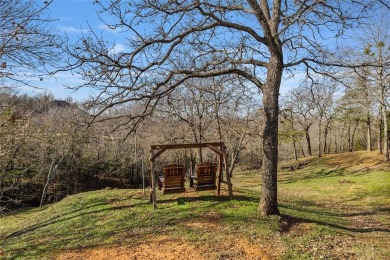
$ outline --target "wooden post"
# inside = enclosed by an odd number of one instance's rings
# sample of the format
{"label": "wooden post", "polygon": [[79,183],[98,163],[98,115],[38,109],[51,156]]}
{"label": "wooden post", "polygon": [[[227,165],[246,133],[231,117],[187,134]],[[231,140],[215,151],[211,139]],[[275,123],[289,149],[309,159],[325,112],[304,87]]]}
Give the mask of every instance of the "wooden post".
{"label": "wooden post", "polygon": [[143,196],[145,196],[145,178],[144,163],[144,153],[142,150],[141,164],[142,180],[143,180],[142,184],[143,190]]}
{"label": "wooden post", "polygon": [[219,162],[218,171],[219,169],[218,178],[218,188],[217,186],[218,195],[220,195],[221,184],[222,180],[223,170],[223,155],[219,154]]}
{"label": "wooden post", "polygon": [[[232,186],[231,180],[229,172],[229,166],[226,152],[225,152],[224,159],[225,166],[226,172],[226,176],[228,187],[229,199],[233,199],[233,195]],[[222,148],[224,152],[225,150],[226,151],[224,146],[223,148]]]}
{"label": "wooden post", "polygon": [[156,209],[156,190],[155,179],[154,164],[154,160],[153,155],[154,157],[154,152],[152,149],[150,152],[150,158],[151,182],[151,202],[153,202],[153,208]]}
{"label": "wooden post", "polygon": [[153,161],[152,156],[153,153],[151,149],[150,151],[150,155],[149,160],[150,164],[149,179],[150,195],[150,202],[153,202],[152,187],[152,166],[153,162],[151,161]]}

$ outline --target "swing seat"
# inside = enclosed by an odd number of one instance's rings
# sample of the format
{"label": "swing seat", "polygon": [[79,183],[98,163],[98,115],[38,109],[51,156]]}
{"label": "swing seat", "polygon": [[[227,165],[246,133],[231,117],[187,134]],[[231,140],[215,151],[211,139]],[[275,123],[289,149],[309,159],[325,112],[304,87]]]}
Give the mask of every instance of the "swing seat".
{"label": "swing seat", "polygon": [[217,165],[210,162],[207,162],[197,165],[196,170],[196,174],[190,177],[190,187],[195,188],[195,190],[210,190],[217,189],[216,183],[216,179]]}
{"label": "swing seat", "polygon": [[163,176],[159,178],[159,182],[161,182],[161,185],[163,193],[164,194],[176,192],[183,192],[186,190],[184,186],[185,168],[183,165],[173,164],[172,164],[165,166],[163,169]]}

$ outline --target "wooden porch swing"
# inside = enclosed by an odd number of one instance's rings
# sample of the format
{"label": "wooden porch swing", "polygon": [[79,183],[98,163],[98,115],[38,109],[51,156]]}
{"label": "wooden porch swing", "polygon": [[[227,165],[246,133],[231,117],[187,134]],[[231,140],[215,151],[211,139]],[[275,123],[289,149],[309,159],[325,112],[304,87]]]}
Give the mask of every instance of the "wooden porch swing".
{"label": "wooden porch swing", "polygon": [[[182,144],[151,145],[150,154],[150,200],[153,204],[154,209],[156,209],[156,181],[154,169],[154,162],[159,156],[167,150],[172,149],[204,148],[209,148],[219,156],[219,164],[215,166],[215,170],[209,165],[201,165],[197,170],[197,175],[191,177],[191,185],[193,185],[193,179],[195,179],[197,183],[197,187],[206,184],[211,184],[211,180],[213,172],[218,171],[217,191],[220,196],[220,188],[223,177],[223,172],[226,171],[226,183],[228,186],[229,199],[233,198],[232,186],[229,173],[227,156],[226,152],[226,148],[223,142],[214,142],[212,143],[204,143]],[[185,191],[184,184],[184,166],[178,165],[171,165],[164,167],[164,178],[171,178],[169,184],[164,188],[164,192],[170,188],[170,185],[175,185],[180,187],[181,191]]]}

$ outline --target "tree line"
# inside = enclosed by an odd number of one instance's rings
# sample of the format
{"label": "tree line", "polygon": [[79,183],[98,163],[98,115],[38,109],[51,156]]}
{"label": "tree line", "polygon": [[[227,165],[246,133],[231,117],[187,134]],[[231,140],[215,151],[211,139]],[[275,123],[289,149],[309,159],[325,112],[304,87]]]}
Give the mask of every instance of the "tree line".
{"label": "tree line", "polygon": [[[0,74],[5,90],[19,84],[30,85],[29,77],[40,77],[62,71],[72,71],[84,81],[73,89],[93,88],[96,94],[83,104],[63,103],[45,98],[32,98],[28,103],[46,99],[45,104],[30,106],[28,119],[17,119],[19,113],[24,116],[23,106],[3,105],[4,152],[2,152],[3,177],[12,181],[2,182],[2,190],[14,190],[14,179],[17,187],[26,183],[19,176],[39,176],[41,194],[39,205],[48,202],[54,182],[63,173],[75,172],[65,186],[70,187],[69,193],[80,188],[81,182],[77,178],[87,172],[91,175],[93,165],[100,173],[101,160],[110,170],[113,162],[124,163],[112,168],[115,173],[124,164],[124,172],[137,165],[140,152],[138,148],[152,139],[159,142],[175,142],[184,141],[201,142],[212,138],[226,141],[233,167],[253,151],[257,156],[247,164],[262,166],[261,189],[259,212],[264,216],[279,214],[277,203],[277,165],[280,158],[295,157],[357,149],[362,146],[372,148],[377,145],[388,161],[388,113],[389,47],[387,20],[388,2],[367,0],[351,1],[279,1],[248,0],[230,1],[125,1],[103,0],[95,1],[101,19],[108,28],[120,29],[129,50],[114,53],[115,41],[111,42],[91,28],[76,41],[54,33],[48,26],[52,20],[46,15],[52,1],[13,0],[0,2],[1,28],[0,57],[1,63]],[[280,90],[285,78],[291,76],[301,85],[281,99]],[[176,157],[193,162],[209,156],[200,151]],[[5,96],[28,99],[5,92]],[[25,167],[30,161],[36,165],[32,169]],[[383,19],[372,20],[383,12]],[[360,38],[350,36],[357,33]],[[106,165],[106,159],[113,160]]]}
{"label": "tree line", "polygon": [[[127,106],[108,111],[97,118],[93,117],[88,103],[75,102],[71,100],[55,100],[51,94],[32,96],[4,90],[0,91],[0,144],[1,150],[0,169],[0,195],[1,211],[7,211],[25,206],[36,206],[57,201],[69,195],[85,191],[110,187],[123,188],[141,188],[143,184],[149,185],[149,173],[148,152],[151,144],[182,143],[192,143],[222,141],[227,146],[230,174],[234,175],[234,170],[238,167],[245,170],[259,170],[262,166],[262,149],[260,145],[261,133],[257,126],[262,124],[262,105],[258,106],[259,94],[246,95],[251,90],[221,85],[228,84],[226,78],[220,81],[206,80],[176,89],[165,101],[156,106],[154,115],[144,120],[135,131],[130,132],[125,124],[131,111],[140,108]],[[348,152],[365,149],[369,151],[376,149],[383,153],[383,122],[381,118],[380,107],[372,96],[370,109],[366,107],[367,102],[357,80],[356,88],[337,88],[335,83],[323,78],[322,83],[311,86],[304,84],[291,90],[282,97],[281,108],[279,116],[279,161],[288,161],[330,153]],[[157,162],[157,172],[161,172],[163,165],[171,163],[180,163],[185,164],[189,172],[194,170],[196,163],[215,160],[214,155],[206,150],[186,149],[165,153]],[[93,118],[97,123],[89,124]]]}

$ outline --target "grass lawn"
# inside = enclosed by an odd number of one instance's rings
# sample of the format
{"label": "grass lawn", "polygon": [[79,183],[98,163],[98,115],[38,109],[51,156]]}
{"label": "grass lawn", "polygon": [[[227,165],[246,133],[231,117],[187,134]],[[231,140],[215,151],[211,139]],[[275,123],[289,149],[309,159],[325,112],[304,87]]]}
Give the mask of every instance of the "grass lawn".
{"label": "grass lawn", "polygon": [[154,211],[147,195],[143,195],[142,190],[124,190],[110,189],[74,195],[54,204],[0,216],[0,258],[9,259],[390,259],[390,166],[380,162],[380,157],[374,152],[356,152],[337,155],[328,155],[322,158],[311,158],[301,161],[301,169],[294,171],[280,170],[278,190],[280,215],[262,219],[257,212],[260,188],[260,172],[236,171],[233,180],[234,199],[229,201],[226,190],[222,190],[223,195],[216,197],[216,191],[204,191],[196,192],[189,189],[184,193],[165,195],[158,193],[158,209]]}

